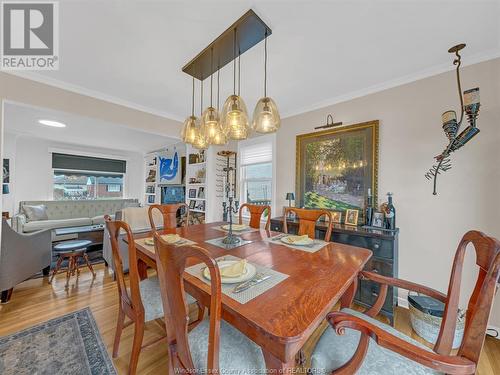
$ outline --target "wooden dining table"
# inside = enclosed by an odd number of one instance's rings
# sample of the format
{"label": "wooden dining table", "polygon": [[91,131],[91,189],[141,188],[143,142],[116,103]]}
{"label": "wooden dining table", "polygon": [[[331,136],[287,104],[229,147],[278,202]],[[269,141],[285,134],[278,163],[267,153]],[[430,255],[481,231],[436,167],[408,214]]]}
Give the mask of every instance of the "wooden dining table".
{"label": "wooden dining table", "polygon": [[[285,274],[290,276],[262,294],[243,304],[222,293],[222,318],[235,327],[261,347],[267,367],[270,371],[285,371],[295,366],[295,356],[343,295],[355,292],[357,275],[373,254],[368,249],[336,243],[328,243],[320,250],[313,253],[288,247],[277,241],[264,241],[280,233],[266,230],[259,230],[240,234],[241,238],[252,242],[229,250],[204,242],[208,240],[222,237],[226,234],[218,229],[224,222],[178,227],[176,231],[181,237],[195,242],[207,250],[215,258],[231,255]],[[153,247],[142,244],[137,239],[150,237],[151,233],[134,234],[135,245],[137,250],[139,270],[142,279],[147,277],[147,267],[156,268],[156,261]],[[210,306],[210,286],[199,278],[185,272],[184,276],[185,290],[204,306]],[[192,264],[200,262],[194,259]]]}

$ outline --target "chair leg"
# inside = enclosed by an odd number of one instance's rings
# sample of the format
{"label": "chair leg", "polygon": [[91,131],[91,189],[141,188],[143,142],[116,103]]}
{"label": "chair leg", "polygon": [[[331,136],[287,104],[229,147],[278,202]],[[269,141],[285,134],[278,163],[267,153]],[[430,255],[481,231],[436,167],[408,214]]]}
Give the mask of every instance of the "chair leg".
{"label": "chair leg", "polygon": [[129,375],[134,375],[136,374],[138,362],[142,344],[144,333],[144,321],[136,321],[134,327],[134,335],[133,344],[129,366]]}
{"label": "chair leg", "polygon": [[10,288],[10,289],[2,291],[0,299],[1,303],[8,303],[10,300],[13,290],[13,288]]}
{"label": "chair leg", "polygon": [[65,289],[68,289],[69,287],[69,281],[72,273],[73,267],[74,257],[70,256],[68,260],[68,266],[66,274],[66,280]]}
{"label": "chair leg", "polygon": [[122,332],[124,324],[125,318],[125,314],[120,304],[118,318],[113,347],[113,358],[116,358],[118,355],[119,346]]}
{"label": "chair leg", "polygon": [[52,273],[52,275],[49,281],[49,284],[52,283],[53,280],[55,276],[60,269],[63,259],[62,255],[61,257],[60,255],[57,261],[56,267],[54,269]]}
{"label": "chair leg", "polygon": [[50,272],[50,265],[48,266],[44,268],[43,267],[42,273],[44,277],[49,276]]}
{"label": "chair leg", "polygon": [[96,275],[90,262],[88,258],[88,256],[85,252],[83,255],[83,256],[87,266],[91,272],[94,278]]}

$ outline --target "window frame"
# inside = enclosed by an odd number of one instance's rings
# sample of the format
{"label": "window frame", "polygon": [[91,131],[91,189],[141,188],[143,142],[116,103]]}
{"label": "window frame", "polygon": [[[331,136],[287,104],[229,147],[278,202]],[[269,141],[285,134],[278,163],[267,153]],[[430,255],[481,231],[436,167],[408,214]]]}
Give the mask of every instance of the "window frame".
{"label": "window frame", "polygon": [[[240,204],[246,203],[247,198],[246,195],[246,184],[249,182],[271,182],[271,196],[270,200],[271,212],[271,216],[276,214],[275,206],[276,208],[276,134],[270,134],[238,142],[238,185]],[[272,152],[271,160],[264,162],[250,163],[242,165],[241,160],[242,150],[246,147],[255,145],[261,143],[270,143]],[[244,168],[250,166],[267,164],[271,163],[271,178],[246,178]],[[249,218],[248,210],[241,215],[245,218]],[[261,220],[264,221],[268,218],[262,217]]]}

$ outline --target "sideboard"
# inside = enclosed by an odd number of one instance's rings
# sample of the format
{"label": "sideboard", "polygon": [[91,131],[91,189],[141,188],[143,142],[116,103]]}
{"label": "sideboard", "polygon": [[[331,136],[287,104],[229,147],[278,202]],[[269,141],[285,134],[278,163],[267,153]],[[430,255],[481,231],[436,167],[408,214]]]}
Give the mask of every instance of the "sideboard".
{"label": "sideboard", "polygon": [[[334,224],[331,238],[326,240],[370,249],[374,254],[365,267],[365,270],[378,273],[385,276],[398,277],[398,231],[393,232],[382,230],[375,230],[339,224]],[[368,280],[360,280],[355,298],[355,303],[367,307],[371,307],[376,300],[380,289],[379,284],[373,282]],[[397,302],[397,288],[389,287],[388,290],[386,300],[382,308],[381,313],[389,318],[392,325],[394,321],[394,308]],[[271,231],[283,232],[283,217],[271,218]],[[324,238],[327,226],[324,222],[318,221],[316,224],[316,238]],[[298,220],[288,218],[287,223],[289,233],[297,233],[298,227]]]}

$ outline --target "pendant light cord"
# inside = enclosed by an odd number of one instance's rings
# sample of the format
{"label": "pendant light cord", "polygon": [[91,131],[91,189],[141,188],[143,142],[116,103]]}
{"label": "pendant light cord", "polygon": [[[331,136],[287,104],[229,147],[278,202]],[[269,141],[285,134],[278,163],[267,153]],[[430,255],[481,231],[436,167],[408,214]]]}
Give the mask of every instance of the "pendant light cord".
{"label": "pendant light cord", "polygon": [[241,80],[241,63],[240,65],[241,57],[240,50],[238,50],[238,96],[240,96]]}
{"label": "pendant light cord", "polygon": [[218,69],[217,74],[217,111],[219,111],[219,107],[220,101],[219,103],[220,95],[220,69]]}
{"label": "pendant light cord", "polygon": [[203,80],[200,80],[201,84],[200,85],[200,117],[202,116],[203,110]]}
{"label": "pendant light cord", "polygon": [[[213,107],[213,101],[212,103],[213,93],[213,73],[212,73],[210,77],[210,107]],[[213,48],[211,48],[211,71],[213,72]]]}
{"label": "pendant light cord", "polygon": [[195,80],[193,75],[192,84],[192,115],[194,118],[194,110],[195,94]]}
{"label": "pendant light cord", "polygon": [[233,95],[236,95],[236,28],[234,29],[233,48]]}
{"label": "pendant light cord", "polygon": [[264,51],[265,52],[264,71],[264,97],[267,97],[267,31],[266,29]]}

